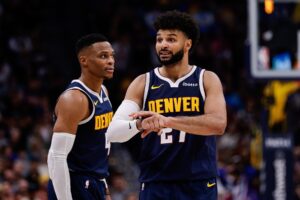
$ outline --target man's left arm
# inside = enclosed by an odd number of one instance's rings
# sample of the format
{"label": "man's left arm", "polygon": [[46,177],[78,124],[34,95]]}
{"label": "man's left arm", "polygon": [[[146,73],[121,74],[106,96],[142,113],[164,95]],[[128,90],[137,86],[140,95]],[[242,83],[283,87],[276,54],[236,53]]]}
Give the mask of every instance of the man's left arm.
{"label": "man's left arm", "polygon": [[226,105],[222,85],[220,80],[216,74],[210,71],[206,71],[204,74],[204,86],[206,95],[204,109],[204,114],[202,115],[190,117],[185,116],[179,117],[170,117],[168,121],[168,127],[199,135],[222,135],[224,132],[227,124],[227,120]]}

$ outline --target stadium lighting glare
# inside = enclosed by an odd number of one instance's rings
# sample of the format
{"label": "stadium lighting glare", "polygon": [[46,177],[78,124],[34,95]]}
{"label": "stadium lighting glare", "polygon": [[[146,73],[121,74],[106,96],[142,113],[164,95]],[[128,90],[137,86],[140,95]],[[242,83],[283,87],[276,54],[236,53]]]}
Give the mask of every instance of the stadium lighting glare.
{"label": "stadium lighting glare", "polygon": [[272,14],[274,10],[274,0],[265,0],[264,3],[264,8],[266,13],[268,14]]}

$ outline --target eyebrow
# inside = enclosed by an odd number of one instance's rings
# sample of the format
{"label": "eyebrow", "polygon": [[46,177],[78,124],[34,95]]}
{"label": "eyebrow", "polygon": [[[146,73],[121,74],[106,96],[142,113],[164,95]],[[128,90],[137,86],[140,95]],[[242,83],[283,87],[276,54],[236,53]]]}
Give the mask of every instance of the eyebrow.
{"label": "eyebrow", "polygon": [[167,35],[169,36],[179,36],[177,34],[173,33],[169,34]]}
{"label": "eyebrow", "polygon": [[113,53],[114,55],[115,51],[103,50],[96,52],[100,54],[101,53]]}
{"label": "eyebrow", "polygon": [[[177,38],[178,35],[174,33],[171,33],[166,36],[176,36]],[[160,32],[159,34],[158,32],[157,36],[161,36]]]}

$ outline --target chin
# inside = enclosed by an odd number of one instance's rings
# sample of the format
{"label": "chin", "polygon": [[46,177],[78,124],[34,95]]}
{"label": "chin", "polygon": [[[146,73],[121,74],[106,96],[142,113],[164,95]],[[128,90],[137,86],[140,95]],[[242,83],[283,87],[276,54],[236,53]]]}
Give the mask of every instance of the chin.
{"label": "chin", "polygon": [[114,78],[113,77],[113,75],[108,75],[110,76],[105,76],[104,78],[105,80],[110,79]]}

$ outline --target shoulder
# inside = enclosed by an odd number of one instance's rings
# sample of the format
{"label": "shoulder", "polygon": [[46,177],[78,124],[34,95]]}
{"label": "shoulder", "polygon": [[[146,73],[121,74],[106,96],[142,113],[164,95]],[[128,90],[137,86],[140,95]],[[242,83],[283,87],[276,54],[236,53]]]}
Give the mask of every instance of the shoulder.
{"label": "shoulder", "polygon": [[77,89],[70,89],[61,94],[56,105],[55,112],[56,110],[56,114],[59,110],[68,111],[76,111],[76,108],[83,108],[86,104],[86,108],[88,108],[88,99],[86,95],[81,91]]}
{"label": "shoulder", "polygon": [[134,101],[140,106],[142,105],[142,100],[144,95],[144,91],[146,80],[146,74],[142,74],[138,76],[131,82],[131,83],[128,88],[125,97],[125,99],[133,100]]}
{"label": "shoulder", "polygon": [[77,89],[72,89],[65,91],[59,98],[55,108],[55,113],[57,117],[57,119],[54,125],[53,130],[53,131],[58,132],[65,132],[72,133],[76,134],[77,127],[79,123],[89,115],[88,97],[81,91]]}
{"label": "shoulder", "polygon": [[142,74],[136,77],[133,82],[140,83],[144,83],[145,85],[146,74],[147,73],[143,74]]}
{"label": "shoulder", "polygon": [[213,82],[215,81],[220,82],[220,80],[218,76],[215,72],[207,70],[205,70],[203,75],[204,77],[204,82],[207,83]]}
{"label": "shoulder", "polygon": [[140,88],[144,88],[146,80],[146,74],[142,74],[138,76],[131,82],[131,85],[130,83],[129,88],[136,88],[134,89]]}
{"label": "shoulder", "polygon": [[210,89],[211,88],[222,88],[222,85],[220,79],[217,74],[211,71],[207,70],[205,70],[203,75],[203,79],[204,87],[206,91]]}
{"label": "shoulder", "polygon": [[59,98],[59,102],[60,101],[71,103],[81,103],[87,100],[87,96],[83,93],[83,91],[76,89],[72,89],[68,90],[62,94],[61,95]]}

